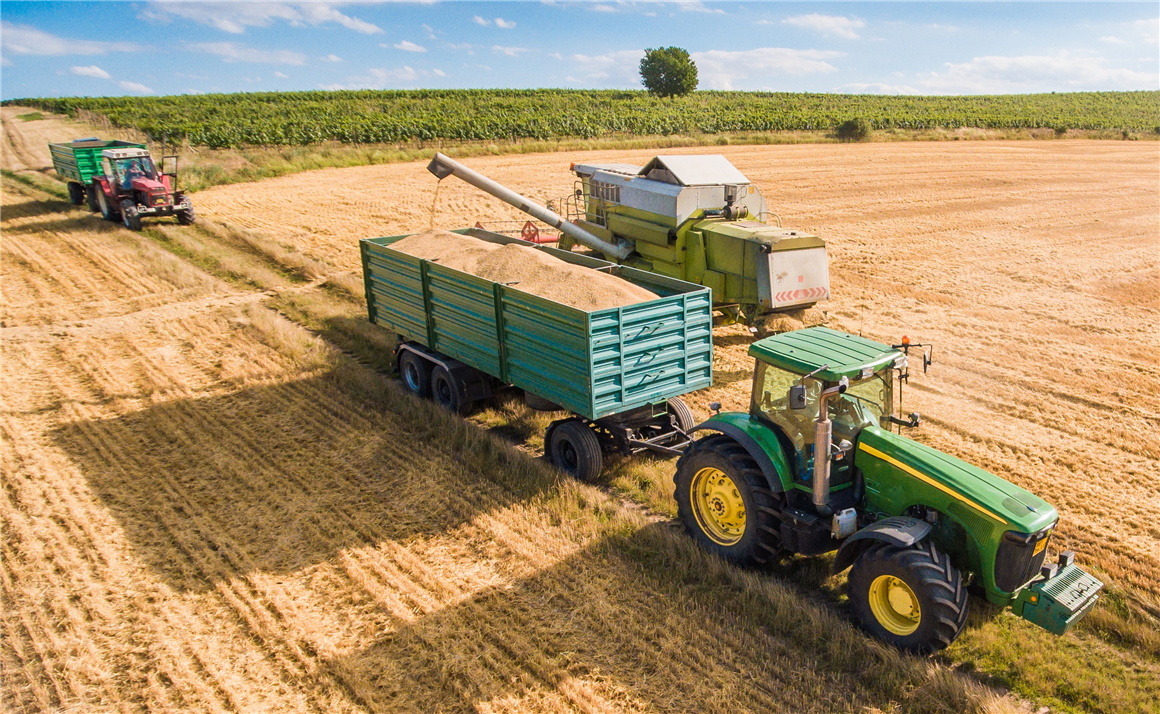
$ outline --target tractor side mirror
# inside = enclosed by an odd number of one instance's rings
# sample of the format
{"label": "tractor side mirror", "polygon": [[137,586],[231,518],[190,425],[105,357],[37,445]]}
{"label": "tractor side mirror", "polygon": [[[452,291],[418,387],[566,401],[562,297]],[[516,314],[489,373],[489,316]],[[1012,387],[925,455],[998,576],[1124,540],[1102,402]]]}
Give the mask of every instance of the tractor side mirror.
{"label": "tractor side mirror", "polygon": [[924,374],[928,372],[929,367],[933,364],[933,346],[932,348],[923,355],[923,368]]}
{"label": "tractor side mirror", "polygon": [[794,410],[802,410],[806,408],[806,387],[802,384],[798,384],[790,387],[788,395],[789,407]]}
{"label": "tractor side mirror", "polygon": [[715,415],[719,413],[722,407],[721,403],[717,401],[713,401],[709,405],[710,410],[714,412]]}
{"label": "tractor side mirror", "polygon": [[916,412],[911,412],[908,416],[910,422],[909,425],[910,427],[915,428],[921,425],[922,421],[921,416],[919,412],[915,411]]}

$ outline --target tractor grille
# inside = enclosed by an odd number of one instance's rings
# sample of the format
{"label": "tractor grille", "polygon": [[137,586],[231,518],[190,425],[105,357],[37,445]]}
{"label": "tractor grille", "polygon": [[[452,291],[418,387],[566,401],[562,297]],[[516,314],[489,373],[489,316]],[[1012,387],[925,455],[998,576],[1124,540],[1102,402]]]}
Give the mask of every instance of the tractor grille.
{"label": "tractor grille", "polygon": [[1047,553],[1046,542],[1050,535],[1051,527],[1037,533],[1031,534],[1024,534],[1011,531],[1005,533],[996,553],[995,566],[995,585],[1002,591],[1013,592],[1025,584],[1039,573]]}
{"label": "tractor grille", "polygon": [[166,205],[168,201],[166,193],[160,193],[151,196],[151,205],[155,206],[160,205]]}

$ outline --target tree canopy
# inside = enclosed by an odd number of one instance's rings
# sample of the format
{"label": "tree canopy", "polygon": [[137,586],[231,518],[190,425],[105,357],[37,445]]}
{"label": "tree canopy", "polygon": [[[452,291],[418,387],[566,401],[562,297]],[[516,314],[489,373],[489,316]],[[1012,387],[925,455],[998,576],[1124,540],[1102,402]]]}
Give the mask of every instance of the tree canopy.
{"label": "tree canopy", "polygon": [[683,96],[695,90],[698,84],[697,67],[686,50],[678,47],[648,48],[640,63],[640,71],[642,83],[651,93],[663,97]]}

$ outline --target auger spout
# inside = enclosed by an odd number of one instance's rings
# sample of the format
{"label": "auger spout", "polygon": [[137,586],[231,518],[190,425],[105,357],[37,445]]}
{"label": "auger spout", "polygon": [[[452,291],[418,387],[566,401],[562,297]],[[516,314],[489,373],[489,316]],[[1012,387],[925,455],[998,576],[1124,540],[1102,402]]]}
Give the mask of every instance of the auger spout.
{"label": "auger spout", "polygon": [[626,242],[611,243],[598,237],[561,217],[556,213],[507,188],[496,182],[440,153],[436,153],[427,169],[440,180],[452,174],[470,184],[511,205],[567,235],[577,242],[601,253],[607,257],[623,260],[634,252],[633,244]]}

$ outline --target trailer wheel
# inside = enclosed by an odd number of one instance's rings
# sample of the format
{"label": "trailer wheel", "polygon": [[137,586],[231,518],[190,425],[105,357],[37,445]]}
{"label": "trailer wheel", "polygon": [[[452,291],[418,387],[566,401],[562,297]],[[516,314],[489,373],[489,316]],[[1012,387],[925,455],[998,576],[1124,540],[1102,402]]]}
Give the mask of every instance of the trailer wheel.
{"label": "trailer wheel", "polygon": [[89,211],[95,213],[100,212],[101,208],[97,198],[97,190],[98,190],[94,184],[90,184],[85,191]]}
{"label": "trailer wheel", "polygon": [[442,407],[450,411],[463,416],[469,412],[472,402],[466,400],[463,396],[455,378],[445,367],[439,365],[434,367],[431,373],[430,390],[434,401]]}
{"label": "trailer wheel", "polygon": [[603,468],[603,454],[597,435],[585,420],[574,418],[556,424],[550,431],[548,450],[551,463],[564,472],[582,481],[591,482],[598,478]]}
{"label": "trailer wheel", "polygon": [[965,626],[968,610],[968,594],[958,570],[951,565],[949,557],[927,540],[905,548],[884,544],[870,548],[855,561],[848,578],[848,595],[854,614],[864,629],[872,635],[902,649],[917,653],[931,653],[945,648],[955,640]]}
{"label": "trailer wheel", "polygon": [[427,360],[409,350],[401,350],[398,357],[398,369],[403,387],[410,393],[419,398],[429,398],[431,394],[431,365]]}
{"label": "trailer wheel", "polygon": [[673,397],[667,400],[668,413],[674,418],[675,426],[686,433],[696,425],[695,418],[691,410],[683,400],[678,397]]}
{"label": "trailer wheel", "polygon": [[728,436],[716,434],[695,441],[680,457],[674,479],[678,514],[689,534],[705,549],[735,563],[749,566],[765,564],[781,553],[780,520],[777,516],[782,507],[779,495],[771,492],[756,462],[742,446]]}
{"label": "trailer wheel", "polygon": [[83,186],[76,182],[68,182],[67,186],[70,202],[74,205],[82,205],[85,200],[85,191]]}
{"label": "trailer wheel", "polygon": [[126,199],[121,202],[121,215],[124,226],[130,230],[139,232],[142,228],[142,223],[135,204],[132,200]]}
{"label": "trailer wheel", "polygon": [[104,220],[112,222],[118,222],[120,218],[118,211],[111,205],[102,189],[98,187],[96,190],[97,192],[99,208]]}

